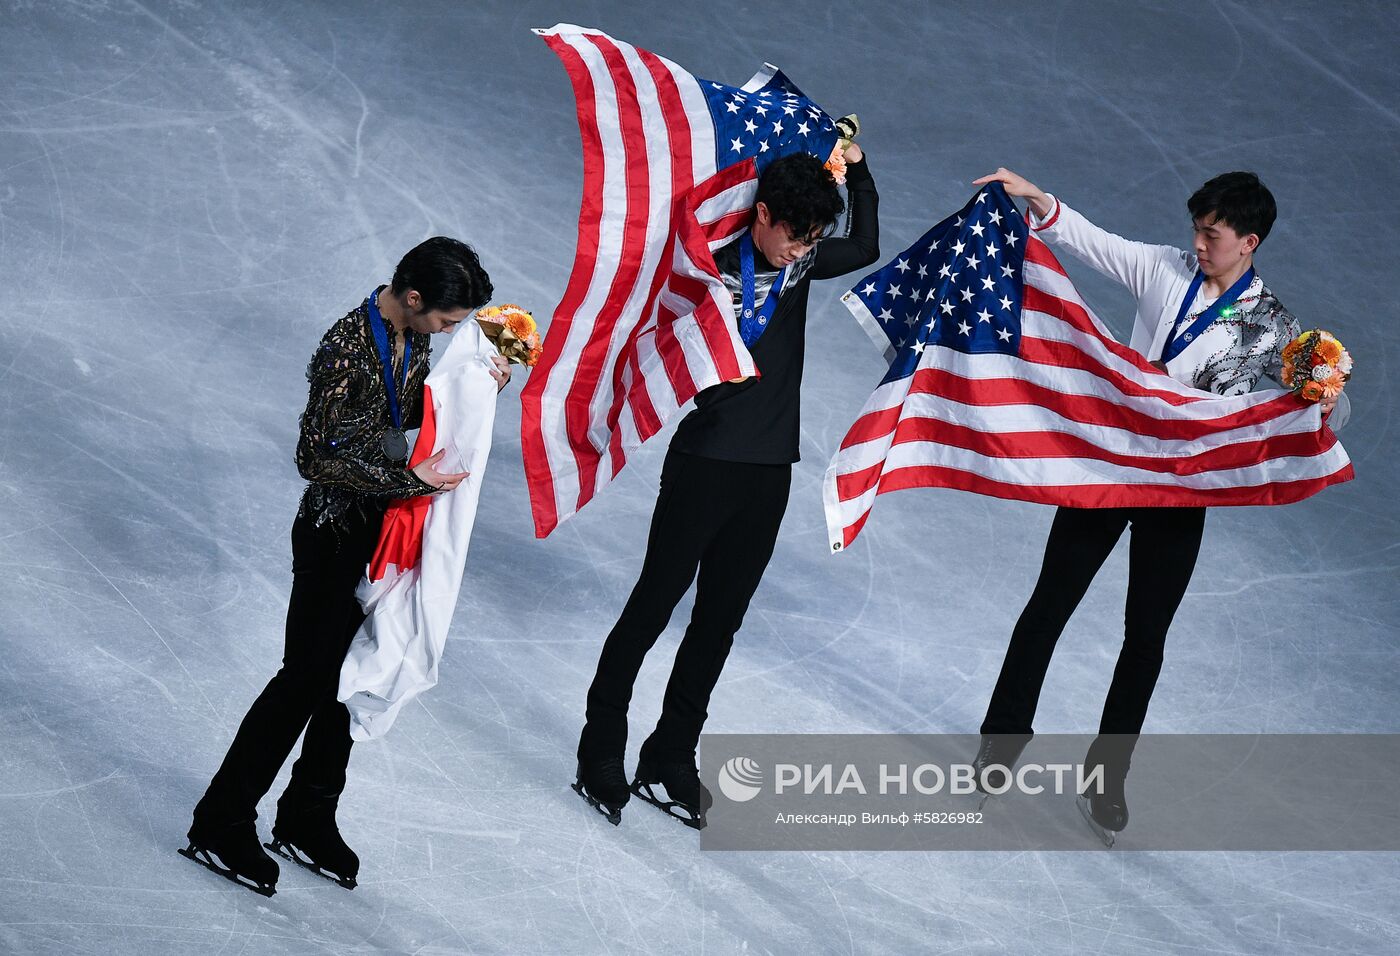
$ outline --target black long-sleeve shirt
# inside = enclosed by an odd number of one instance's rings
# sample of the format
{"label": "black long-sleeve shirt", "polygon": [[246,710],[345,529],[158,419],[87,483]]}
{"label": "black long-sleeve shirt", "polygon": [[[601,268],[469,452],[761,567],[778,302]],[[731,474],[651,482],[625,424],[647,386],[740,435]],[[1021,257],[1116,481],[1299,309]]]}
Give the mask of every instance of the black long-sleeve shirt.
{"label": "black long-sleeve shirt", "polygon": [[[738,383],[721,383],[698,393],[695,409],[681,421],[670,446],[682,452],[715,459],[759,464],[787,464],[799,461],[800,411],[800,386],[803,369],[809,281],[836,277],[875,263],[879,257],[878,232],[878,194],[864,159],[847,167],[848,235],[821,241],[804,259],[789,266],[789,274],[798,277],[782,287],[776,309],[768,327],[750,351],[761,375]],[[728,276],[738,276],[738,240],[715,252],[716,265]],[[778,271],[755,249],[756,286],[768,286]]]}
{"label": "black long-sleeve shirt", "polygon": [[[370,501],[430,494],[435,490],[399,463],[391,462],[381,450],[381,438],[393,425],[380,361],[369,320],[367,299],[326,331],[306,371],[310,387],[306,409],[301,417],[296,459],[299,474],[309,482],[301,502],[301,511],[313,517],[316,525],[335,520],[351,507]],[[410,354],[407,381],[398,395],[403,429],[421,427],[423,387],[429,368],[430,342],[427,334],[407,331]],[[395,383],[403,381],[402,359],[397,355],[394,364]]]}

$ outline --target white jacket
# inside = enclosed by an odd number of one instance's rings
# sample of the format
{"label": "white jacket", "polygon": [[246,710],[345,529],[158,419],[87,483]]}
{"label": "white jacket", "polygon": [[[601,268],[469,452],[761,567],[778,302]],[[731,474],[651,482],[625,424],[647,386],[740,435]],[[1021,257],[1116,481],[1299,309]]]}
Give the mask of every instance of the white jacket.
{"label": "white jacket", "polygon": [[[1150,360],[1160,360],[1181,303],[1198,269],[1196,255],[1178,248],[1129,240],[1096,226],[1072,208],[1051,196],[1053,207],[1043,220],[1030,211],[1027,220],[1038,236],[1052,246],[1066,250],[1101,273],[1125,285],[1136,298],[1138,307],[1129,346]],[[1261,378],[1270,377],[1278,384],[1282,349],[1302,331],[1296,319],[1278,301],[1257,275],[1230,316],[1217,318],[1166,365],[1168,374],[1183,384],[1222,395],[1240,395],[1254,390]],[[1340,431],[1350,416],[1350,402],[1344,392],[1325,423],[1334,431]],[[1187,311],[1194,319],[1215,301],[1202,290]]]}

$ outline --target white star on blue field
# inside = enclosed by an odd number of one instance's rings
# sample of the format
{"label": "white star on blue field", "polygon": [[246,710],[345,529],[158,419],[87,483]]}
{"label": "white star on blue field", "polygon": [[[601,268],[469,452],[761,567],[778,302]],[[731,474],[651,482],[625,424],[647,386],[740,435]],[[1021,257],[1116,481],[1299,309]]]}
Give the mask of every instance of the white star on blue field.
{"label": "white star on blue field", "polygon": [[861,280],[852,289],[880,325],[897,352],[884,382],[912,374],[924,350],[935,344],[971,353],[1019,354],[1022,271],[1028,228],[1019,211],[999,184],[993,183],[974,196],[960,212],[940,222],[885,266]]}
{"label": "white star on blue field", "polygon": [[748,158],[754,158],[760,172],[774,159],[797,152],[807,152],[826,160],[839,136],[831,118],[801,92],[782,72],[778,70],[759,91],[751,91],[706,80],[698,81],[705,94],[716,129],[717,167],[721,169]]}

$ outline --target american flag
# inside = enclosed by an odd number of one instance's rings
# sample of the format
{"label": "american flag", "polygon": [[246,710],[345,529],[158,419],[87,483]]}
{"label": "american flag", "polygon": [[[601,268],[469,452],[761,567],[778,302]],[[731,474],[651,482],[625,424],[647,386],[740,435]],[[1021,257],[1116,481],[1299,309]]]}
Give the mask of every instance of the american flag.
{"label": "american flag", "polygon": [[1079,295],[1050,249],[1033,234],[1000,185],[994,182],[896,258],[843,295],[843,301],[892,360],[889,371],[865,405],[827,468],[824,497],[832,551],[849,546],[865,524],[877,495],[913,487],[951,488],[1004,498],[1078,507],[1120,507],[1282,504],[1299,500],[1353,476],[1350,460],[1332,432],[1320,425],[1320,409],[1278,389],[1225,398],[1187,387],[1153,368],[1140,354],[1114,340]]}
{"label": "american flag", "polygon": [[576,256],[569,283],[549,325],[542,356],[522,394],[522,447],[537,536],[544,537],[586,503],[622,469],[629,453],[662,428],[698,391],[721,382],[758,373],[738,333],[731,301],[711,254],[748,228],[759,173],[775,158],[801,151],[827,158],[838,137],[832,119],[770,65],[740,88],[696,78],[670,61],[594,30],[559,24],[537,32],[562,61],[574,89],[584,157],[584,185]]}

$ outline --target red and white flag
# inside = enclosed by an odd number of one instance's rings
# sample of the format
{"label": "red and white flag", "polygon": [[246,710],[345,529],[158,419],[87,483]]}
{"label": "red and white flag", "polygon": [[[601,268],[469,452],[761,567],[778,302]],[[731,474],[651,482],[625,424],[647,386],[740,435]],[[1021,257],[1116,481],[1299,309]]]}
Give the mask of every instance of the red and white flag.
{"label": "red and white flag", "polygon": [[1085,508],[1280,504],[1297,501],[1354,476],[1350,460],[1333,433],[1322,424],[1320,408],[1280,389],[1225,398],[1184,385],[1155,369],[1137,352],[1115,341],[1085,304],[1050,249],[1032,233],[999,184],[992,184],[885,266],[847,292],[842,300],[893,360],[888,374],[867,402],[827,468],[824,496],[831,550],[840,552],[858,536],[878,495],[914,487],[951,488],[1004,498]]}
{"label": "red and white flag", "polygon": [[497,393],[490,356],[497,353],[475,320],[468,320],[453,333],[448,348],[429,373],[425,385],[423,421],[408,463],[414,467],[438,451],[446,451],[438,470],[471,473],[450,493],[394,500],[387,509],[375,554],[356,592],[367,617],[353,639],[342,667],[337,697],[350,710],[352,739],[361,741],[385,734],[405,704],[434,685],[460,588],[490,447]]}
{"label": "red and white flag", "polygon": [[699,390],[758,373],[738,333],[731,301],[711,254],[748,228],[759,173],[771,160],[800,150],[827,158],[838,136],[831,119],[770,65],[740,88],[699,79],[670,61],[594,30],[561,24],[537,32],[562,61],[574,90],[583,149],[584,179],[576,258],[567,288],[547,330],[541,358],[522,394],[522,448],[537,537],[544,537],[586,503],[622,469],[629,453],[661,429]]}

